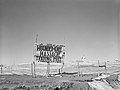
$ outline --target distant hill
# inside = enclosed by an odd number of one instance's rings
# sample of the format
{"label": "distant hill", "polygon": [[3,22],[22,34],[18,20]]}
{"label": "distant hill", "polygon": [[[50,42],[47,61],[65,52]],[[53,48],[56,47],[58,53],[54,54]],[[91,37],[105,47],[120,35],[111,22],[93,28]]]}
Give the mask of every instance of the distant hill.
{"label": "distant hill", "polygon": [[[3,69],[5,75],[6,74],[24,74],[31,75],[31,64],[29,63],[24,63],[22,64],[14,65],[8,66],[8,67]],[[98,68],[97,64],[93,65],[95,64],[91,63],[87,62],[89,63],[80,63],[80,72],[83,73],[98,73]],[[120,62],[107,62],[107,73],[120,73]],[[69,73],[73,73],[78,71],[78,68],[77,63],[71,63],[73,64],[65,65],[63,68],[63,72]],[[47,64],[45,63],[37,63],[36,66],[36,74],[40,75],[44,75],[46,74]],[[51,63],[50,66],[50,73],[58,73],[60,68],[61,68],[62,64],[58,63],[57,64],[55,63]],[[102,67],[103,68],[99,68],[99,71],[103,73],[105,73],[105,69]],[[101,65],[105,63],[100,63]]]}

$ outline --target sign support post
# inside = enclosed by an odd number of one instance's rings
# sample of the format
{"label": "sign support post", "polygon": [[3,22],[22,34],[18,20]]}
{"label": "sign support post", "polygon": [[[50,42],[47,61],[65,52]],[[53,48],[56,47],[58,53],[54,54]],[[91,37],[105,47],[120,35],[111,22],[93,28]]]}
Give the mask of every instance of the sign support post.
{"label": "sign support post", "polygon": [[31,69],[32,77],[36,77],[35,68],[35,63],[34,60],[31,64]]}
{"label": "sign support post", "polygon": [[50,69],[50,62],[48,60],[47,65],[47,74],[46,72],[47,76],[48,77],[49,77]]}
{"label": "sign support post", "polygon": [[64,65],[64,61],[62,61],[61,73],[60,71],[61,75],[62,76],[63,71],[62,73]]}
{"label": "sign support post", "polygon": [[35,65],[35,61],[33,61],[33,77],[36,77],[36,74],[35,71],[36,73],[35,68],[36,68]]}

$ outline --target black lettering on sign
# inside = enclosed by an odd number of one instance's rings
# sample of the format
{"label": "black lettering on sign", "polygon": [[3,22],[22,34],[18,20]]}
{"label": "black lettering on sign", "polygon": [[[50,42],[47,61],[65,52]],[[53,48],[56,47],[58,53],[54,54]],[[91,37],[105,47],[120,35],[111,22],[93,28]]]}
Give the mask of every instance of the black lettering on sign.
{"label": "black lettering on sign", "polygon": [[53,46],[49,46],[51,52],[52,50],[53,52]]}
{"label": "black lettering on sign", "polygon": [[54,52],[57,52],[57,49],[58,45],[54,47]]}
{"label": "black lettering on sign", "polygon": [[53,52],[51,52],[51,56],[54,57],[55,55],[55,53]]}
{"label": "black lettering on sign", "polygon": [[48,57],[50,57],[50,51],[48,51],[47,54]]}
{"label": "black lettering on sign", "polygon": [[44,57],[48,56],[46,55],[46,51],[44,51]]}
{"label": "black lettering on sign", "polygon": [[60,52],[62,51],[62,47],[60,45],[58,48],[57,46],[57,51]]}
{"label": "black lettering on sign", "polygon": [[39,45],[37,45],[37,51],[39,51]]}
{"label": "black lettering on sign", "polygon": [[[64,46],[63,45],[59,45],[51,44],[43,45],[42,43],[36,46],[36,48],[37,52],[35,52],[34,57],[36,57],[36,61],[38,59],[40,61],[44,62],[48,62],[48,59],[50,63],[51,62],[61,63],[61,59],[65,56]],[[38,57],[39,55],[39,59]]]}
{"label": "black lettering on sign", "polygon": [[42,46],[42,50],[45,51],[45,46]]}
{"label": "black lettering on sign", "polygon": [[40,51],[40,57],[44,56],[43,55],[43,51]]}
{"label": "black lettering on sign", "polygon": [[41,44],[43,43],[39,44],[39,49],[41,52],[43,48],[43,44]]}

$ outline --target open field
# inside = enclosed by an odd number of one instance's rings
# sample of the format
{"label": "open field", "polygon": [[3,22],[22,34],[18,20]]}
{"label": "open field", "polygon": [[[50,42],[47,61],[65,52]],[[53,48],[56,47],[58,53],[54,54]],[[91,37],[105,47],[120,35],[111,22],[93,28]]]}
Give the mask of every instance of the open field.
{"label": "open field", "polygon": [[[22,75],[24,74],[31,75],[31,64],[29,63],[25,63],[27,64],[13,65],[8,67],[6,66],[8,68],[3,68],[3,73],[6,74],[17,74]],[[80,67],[80,72],[84,73],[85,74],[89,74],[98,73],[98,71],[102,73],[105,73],[105,68],[103,67],[98,69],[98,68],[97,64],[96,66]],[[108,63],[106,70],[107,70],[107,73],[120,73],[120,62],[115,62],[117,63]],[[47,66],[45,62],[45,64],[38,63],[40,64],[36,64],[36,74],[39,75],[45,75],[47,70]],[[78,72],[78,68],[76,63],[73,65],[65,65],[63,68],[63,72],[69,72],[71,73]],[[53,74],[59,73],[59,69],[61,68],[61,64],[50,64],[50,73]]]}
{"label": "open field", "polygon": [[[66,66],[63,68],[63,72],[62,77],[59,73],[58,75],[58,70],[61,66],[57,65],[59,66],[52,65],[54,66],[51,65],[51,69],[50,73],[51,75],[52,76],[48,77],[45,76],[46,72],[46,65],[39,66],[39,64],[36,68],[36,74],[37,74],[36,78],[33,78],[31,74],[31,69],[30,64],[26,64],[22,65],[18,65],[14,66],[11,68],[7,68],[3,70],[3,74],[0,75],[0,90],[120,90],[120,81],[116,80],[112,80],[112,81],[108,79],[108,81],[107,81],[106,77],[104,80],[108,82],[110,83],[106,84],[104,83],[106,82],[101,81],[101,79],[97,81],[94,79],[97,77],[98,73],[98,68],[97,66],[85,67],[81,67],[79,72],[83,74],[80,76],[77,75],[78,69],[77,67],[73,66]],[[116,65],[112,66],[107,66],[107,75],[111,75],[115,74],[120,75],[120,67],[119,65]],[[110,88],[108,89],[93,89],[89,86],[91,85],[95,85],[93,84],[97,84],[97,86],[100,86],[99,88],[103,86],[106,88]],[[99,73],[104,73],[105,75],[105,69],[103,68],[99,68]],[[67,89],[65,88],[70,88],[69,87],[73,89]],[[62,89],[59,88],[63,87],[62,88]],[[43,67],[45,68],[40,68]],[[99,87],[95,87],[97,88]],[[116,76],[115,77],[116,79]]]}
{"label": "open field", "polygon": [[60,74],[58,77],[58,75],[53,77],[38,76],[37,75],[34,79],[32,76],[28,75],[15,75],[17,74],[9,75],[0,75],[0,90],[120,90],[120,81],[118,79],[118,75],[116,74],[110,75],[109,77],[102,79],[104,78],[99,79],[95,79],[97,76],[97,74],[84,74],[80,76],[68,74],[67,72],[67,74],[63,74],[61,78]]}
{"label": "open field", "polygon": [[25,75],[17,75],[13,74],[15,75],[0,75],[0,88],[1,88],[0,90],[4,88],[12,88],[10,89],[17,87],[17,86],[21,86],[32,87],[30,88],[37,86],[41,87],[41,88],[45,87],[43,88],[49,88],[47,87],[51,88],[49,87],[53,88],[57,87],[60,82],[65,81],[74,81],[78,82],[79,81],[83,82],[84,81],[91,80],[91,79],[96,77],[96,75],[84,75],[82,78],[77,76],[73,76],[69,75],[70,76],[64,75],[62,76],[64,77],[59,76],[53,77],[37,76],[36,78],[31,77],[33,76]]}

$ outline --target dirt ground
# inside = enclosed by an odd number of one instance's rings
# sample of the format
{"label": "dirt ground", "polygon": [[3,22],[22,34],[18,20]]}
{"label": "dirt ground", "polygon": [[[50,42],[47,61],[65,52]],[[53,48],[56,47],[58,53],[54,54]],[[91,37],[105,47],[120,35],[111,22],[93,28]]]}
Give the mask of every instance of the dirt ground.
{"label": "dirt ground", "polygon": [[[71,75],[64,75],[61,77],[62,76],[50,77],[42,76],[38,76],[35,78],[31,77],[33,76],[27,75],[0,75],[0,90],[53,90],[51,89],[47,89],[50,88],[56,88],[59,84],[60,82],[67,81],[72,81],[79,82],[77,81],[82,82],[87,82],[91,80],[93,80],[91,79],[97,77],[96,74],[90,74],[88,75],[84,75],[77,77],[79,76],[73,75],[75,76]],[[42,88],[40,89],[35,89],[37,88]],[[19,88],[23,88],[24,89],[19,89]],[[30,88],[27,88],[28,87]],[[31,88],[33,89],[30,89]]]}

